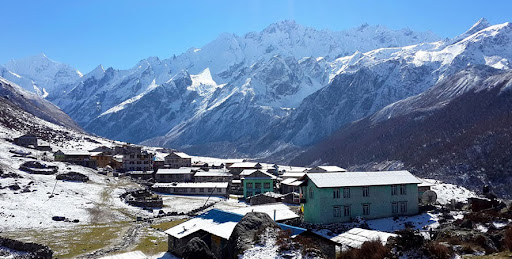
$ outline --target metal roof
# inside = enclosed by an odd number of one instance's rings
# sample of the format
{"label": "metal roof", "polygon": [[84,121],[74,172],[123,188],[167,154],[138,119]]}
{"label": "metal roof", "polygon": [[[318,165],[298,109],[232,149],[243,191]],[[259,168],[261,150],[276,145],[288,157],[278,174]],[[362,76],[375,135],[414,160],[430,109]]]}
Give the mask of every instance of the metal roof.
{"label": "metal roof", "polygon": [[343,168],[336,166],[319,166],[312,168],[307,171],[309,172],[346,172],[347,170]]}
{"label": "metal roof", "polygon": [[229,167],[232,168],[254,168],[260,163],[254,162],[238,162],[233,164]]}
{"label": "metal roof", "polygon": [[309,173],[305,175],[319,188],[332,187],[359,186],[385,185],[402,184],[419,184],[423,182],[407,171],[378,171],[376,172],[353,172],[331,173]]}
{"label": "metal roof", "polygon": [[[237,223],[242,219],[243,215],[237,213],[225,211],[217,209],[213,209],[165,231],[165,233],[179,239],[187,236],[199,230],[202,230],[225,239],[229,239]],[[290,229],[292,233],[292,236],[298,235],[306,231],[306,229],[300,228],[278,223],[281,228],[285,230]],[[243,214],[250,212],[248,211]]]}
{"label": "metal roof", "polygon": [[166,169],[162,168],[158,170],[156,174],[191,174],[192,172],[191,168],[187,168],[171,169]]}
{"label": "metal roof", "polygon": [[[353,228],[348,231],[339,235],[332,237],[328,237],[330,240],[342,245],[344,249],[348,248],[360,248],[363,243],[367,241],[380,240],[383,245],[386,245],[388,237],[396,237],[396,234],[378,231],[358,228]],[[320,232],[319,234],[323,236]]]}
{"label": "metal roof", "polygon": [[58,150],[60,151],[65,155],[90,155],[90,152],[86,150]]}
{"label": "metal roof", "polygon": [[227,188],[228,186],[228,182],[201,182],[197,183],[193,182],[189,183],[178,182],[176,183],[157,183],[153,184],[152,188],[161,188],[161,187],[165,188],[169,187],[178,188]]}
{"label": "metal roof", "polygon": [[191,158],[193,157],[183,152],[175,152],[173,153],[181,158]]}
{"label": "metal roof", "polygon": [[195,177],[217,177],[221,176],[226,177],[233,176],[231,173],[223,171],[224,170],[210,170],[208,171],[200,171],[195,174]]}
{"label": "metal roof", "polygon": [[240,174],[241,178],[243,176],[245,178],[251,178],[250,175],[255,174],[253,173],[259,172],[263,174],[272,179],[276,179],[277,177],[264,171],[265,170],[255,169],[244,169]]}

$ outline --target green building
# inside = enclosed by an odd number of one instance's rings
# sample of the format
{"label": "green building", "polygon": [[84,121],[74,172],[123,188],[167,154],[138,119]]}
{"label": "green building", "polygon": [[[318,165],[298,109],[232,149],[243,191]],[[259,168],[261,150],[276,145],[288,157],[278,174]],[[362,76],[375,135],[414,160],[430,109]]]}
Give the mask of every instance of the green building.
{"label": "green building", "polygon": [[301,186],[302,203],[305,222],[319,224],[324,224],[349,221],[355,217],[362,217],[366,219],[370,219],[406,215],[413,215],[418,213],[418,185],[422,182],[407,171],[382,171],[378,172],[352,172],[330,173],[308,173],[302,178],[304,181]]}
{"label": "green building", "polygon": [[243,170],[240,176],[243,182],[243,190],[244,198],[267,192],[274,192],[274,182],[276,178],[274,175],[270,174],[259,169],[252,170],[248,169]]}

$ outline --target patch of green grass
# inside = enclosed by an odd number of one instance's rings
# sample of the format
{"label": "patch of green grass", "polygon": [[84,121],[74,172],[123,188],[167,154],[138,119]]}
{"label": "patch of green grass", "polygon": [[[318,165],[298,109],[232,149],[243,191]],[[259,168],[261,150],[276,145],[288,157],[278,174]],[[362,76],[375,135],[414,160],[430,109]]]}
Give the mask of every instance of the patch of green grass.
{"label": "patch of green grass", "polygon": [[168,249],[167,239],[166,236],[161,236],[149,234],[145,234],[147,235],[142,236],[138,243],[136,247],[131,250],[134,251],[141,250],[144,254],[149,255],[155,255],[162,252],[166,252]]}
{"label": "patch of green grass", "polygon": [[151,225],[152,228],[157,229],[164,231],[175,226],[180,224],[188,220],[189,219],[179,219],[174,221],[164,222],[160,223]]}
{"label": "patch of green grass", "polygon": [[84,225],[66,229],[50,229],[40,230],[36,232],[32,231],[19,231],[8,233],[4,233],[2,235],[15,239],[34,242],[49,246],[54,252],[54,256],[60,258],[74,258],[80,255],[94,251],[108,246],[117,239],[122,237],[124,233],[130,226],[126,221],[113,224],[108,224]]}

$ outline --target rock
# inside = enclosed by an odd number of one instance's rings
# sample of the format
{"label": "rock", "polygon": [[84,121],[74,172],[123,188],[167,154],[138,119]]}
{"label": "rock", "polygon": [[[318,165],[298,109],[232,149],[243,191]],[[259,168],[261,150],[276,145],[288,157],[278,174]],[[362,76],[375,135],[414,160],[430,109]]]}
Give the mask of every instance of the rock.
{"label": "rock", "polygon": [[76,172],[67,172],[69,173],[60,174],[56,176],[57,181],[58,180],[71,181],[81,182],[85,182],[89,181],[89,177],[83,174]]}
{"label": "rock", "polygon": [[30,253],[24,256],[21,258],[35,258],[48,259],[52,258],[53,252],[49,247],[42,245],[34,243],[27,243],[11,239],[0,237],[0,247],[5,247],[15,251]]}
{"label": "rock", "polygon": [[268,228],[279,228],[279,226],[272,220],[268,214],[259,212],[250,212],[245,215],[236,225],[229,239],[229,252],[231,259],[242,253],[246,250],[252,247],[259,235]]}
{"label": "rock", "polygon": [[471,229],[473,228],[473,222],[471,220],[467,219],[463,219],[459,226],[462,228]]}
{"label": "rock", "polygon": [[16,183],[14,184],[13,184],[7,187],[10,188],[8,189],[15,191],[21,189],[21,187]]}
{"label": "rock", "polygon": [[79,220],[77,219],[75,219],[71,222],[75,223],[79,223]]}
{"label": "rock", "polygon": [[186,259],[202,258],[203,259],[216,259],[215,255],[213,254],[207,245],[204,241],[197,237],[193,237],[187,244],[184,250],[183,254],[183,258]]}
{"label": "rock", "polygon": [[57,221],[63,221],[67,218],[60,216],[54,216],[53,215],[52,220]]}

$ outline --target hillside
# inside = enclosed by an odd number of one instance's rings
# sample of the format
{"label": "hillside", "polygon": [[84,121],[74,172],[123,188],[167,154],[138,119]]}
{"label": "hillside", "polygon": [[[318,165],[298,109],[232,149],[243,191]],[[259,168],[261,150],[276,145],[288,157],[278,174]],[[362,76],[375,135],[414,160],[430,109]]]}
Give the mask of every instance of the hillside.
{"label": "hillside", "polygon": [[329,138],[293,159],[292,164],[302,165],[321,164],[338,164],[342,166],[356,168],[366,168],[388,161],[400,161],[399,166],[410,170],[419,176],[434,178],[468,187],[474,190],[480,190],[483,185],[490,184],[495,192],[504,197],[511,197],[512,193],[509,187],[512,183],[512,162],[511,158],[512,150],[509,144],[512,140],[512,119],[510,115],[512,110],[512,72],[492,69],[483,66],[466,69],[436,85],[426,92],[388,106],[374,115],[354,123],[338,131]]}

